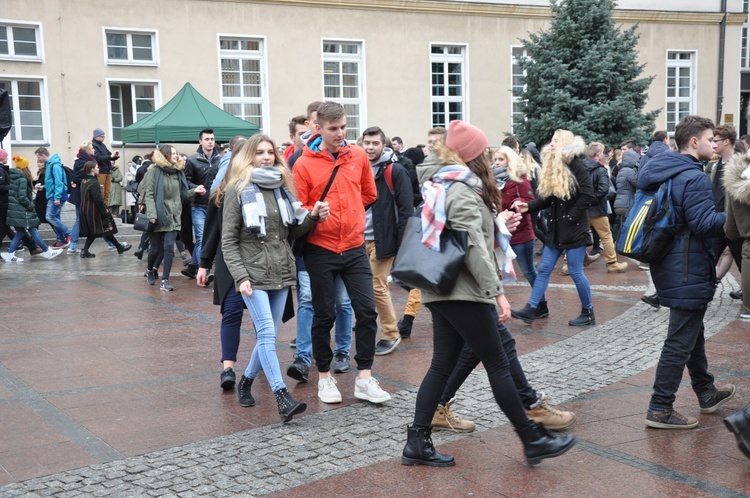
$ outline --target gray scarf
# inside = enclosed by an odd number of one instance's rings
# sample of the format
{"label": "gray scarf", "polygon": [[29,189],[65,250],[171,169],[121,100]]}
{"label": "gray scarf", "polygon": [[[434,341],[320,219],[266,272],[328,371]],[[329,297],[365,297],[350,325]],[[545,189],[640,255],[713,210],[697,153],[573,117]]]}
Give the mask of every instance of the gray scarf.
{"label": "gray scarf", "polygon": [[308,212],[286,187],[280,170],[273,166],[256,168],[253,172],[251,182],[247,184],[240,193],[240,199],[244,225],[244,229],[256,234],[263,239],[267,235],[265,221],[268,214],[263,194],[260,189],[273,190],[283,226],[292,226],[302,223]]}

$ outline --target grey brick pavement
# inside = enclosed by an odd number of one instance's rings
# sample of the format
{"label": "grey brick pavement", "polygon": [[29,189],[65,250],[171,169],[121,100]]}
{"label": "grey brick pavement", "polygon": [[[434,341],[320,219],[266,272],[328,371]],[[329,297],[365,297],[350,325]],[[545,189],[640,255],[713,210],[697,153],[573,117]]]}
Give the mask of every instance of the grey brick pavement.
{"label": "grey brick pavement", "polygon": [[[191,497],[258,496],[302,485],[399,456],[405,440],[405,428],[413,412],[416,392],[413,388],[393,393],[393,400],[384,406],[360,403],[300,418],[287,425],[276,424],[210,440],[56,474],[0,487],[0,497],[47,496],[170,496]],[[665,336],[668,310],[655,311],[640,302],[620,316],[561,341],[523,356],[521,360],[531,384],[553,394],[556,403],[563,403],[575,397],[625,379],[655,365]],[[473,372],[460,392],[462,413],[470,413],[480,432],[506,423],[493,398],[484,372]],[[729,292],[738,288],[736,281],[728,274],[705,318],[707,338],[736,318],[736,306],[730,306]],[[436,445],[471,436],[441,432],[436,438]],[[608,290],[618,290],[617,286],[604,286]]]}

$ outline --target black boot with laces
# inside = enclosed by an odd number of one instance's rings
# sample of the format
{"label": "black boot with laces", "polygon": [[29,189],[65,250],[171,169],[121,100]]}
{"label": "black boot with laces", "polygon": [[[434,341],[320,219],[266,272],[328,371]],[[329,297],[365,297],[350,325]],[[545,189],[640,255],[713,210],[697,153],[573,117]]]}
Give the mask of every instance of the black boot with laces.
{"label": "black boot with laces", "polygon": [[278,405],[279,414],[281,421],[285,423],[291,421],[294,415],[302,413],[306,410],[307,406],[305,403],[294,400],[286,388],[282,388],[274,392],[275,397]]}
{"label": "black boot with laces", "polygon": [[237,387],[238,398],[240,406],[247,407],[251,407],[255,405],[255,401],[251,393],[251,389],[253,380],[243,375]]}

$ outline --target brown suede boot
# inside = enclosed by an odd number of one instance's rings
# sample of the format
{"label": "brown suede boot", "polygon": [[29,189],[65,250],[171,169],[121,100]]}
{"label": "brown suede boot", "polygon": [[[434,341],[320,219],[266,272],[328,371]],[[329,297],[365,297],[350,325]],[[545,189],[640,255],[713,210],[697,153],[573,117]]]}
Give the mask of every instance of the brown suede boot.
{"label": "brown suede boot", "polygon": [[575,414],[571,412],[558,410],[546,401],[542,400],[532,409],[526,410],[526,414],[528,418],[543,425],[546,429],[553,430],[559,430],[564,429],[570,426],[575,422],[576,418]]}
{"label": "brown suede boot", "polygon": [[473,432],[476,426],[473,421],[463,420],[454,414],[450,409],[455,400],[451,400],[444,406],[439,405],[433,417],[431,425],[432,429],[436,431],[443,430],[450,430],[459,433],[466,433]]}

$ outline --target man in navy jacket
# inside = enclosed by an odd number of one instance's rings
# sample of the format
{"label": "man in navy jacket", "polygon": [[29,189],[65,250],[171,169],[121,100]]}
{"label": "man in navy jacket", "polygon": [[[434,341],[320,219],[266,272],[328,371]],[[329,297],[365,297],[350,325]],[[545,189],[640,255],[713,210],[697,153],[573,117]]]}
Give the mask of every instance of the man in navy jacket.
{"label": "man in navy jacket", "polygon": [[673,246],[665,257],[649,266],[661,304],[670,307],[668,330],[657,368],[653,391],[645,423],[647,427],[667,429],[691,429],[699,424],[695,417],[683,416],[672,408],[686,365],[690,376],[692,387],[698,399],[701,413],[712,413],[734,396],[735,386],[730,384],[718,389],[714,386],[714,378],[707,370],[703,317],[714,293],[715,270],[712,251],[712,239],[722,234],[726,214],[716,212],[711,191],[711,181],[703,172],[701,162],[711,158],[716,147],[713,138],[714,125],[709,119],[696,116],[686,116],[675,128],[675,139],[678,152],[662,152],[644,165],[638,175],[638,189],[654,190],[671,178],[673,183],[671,192],[677,230]]}

